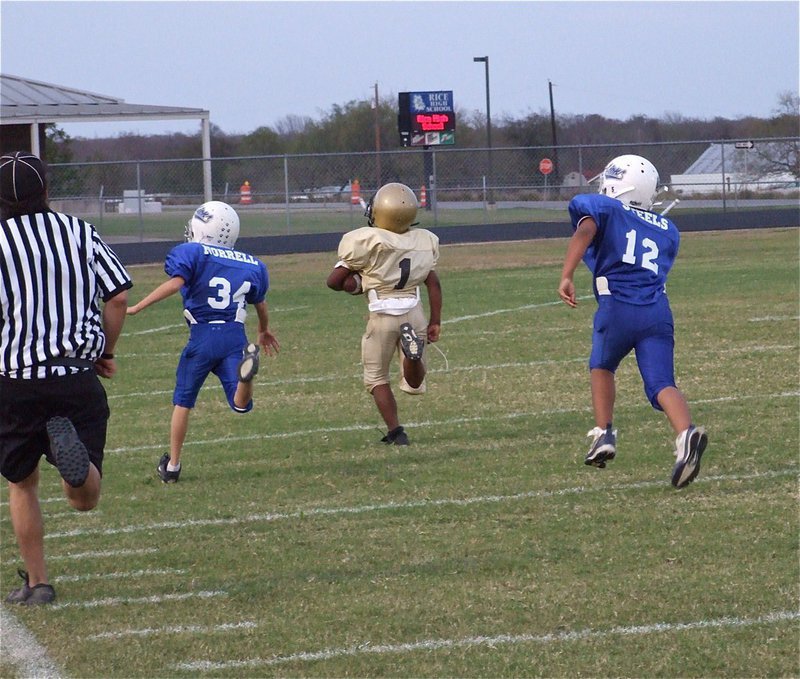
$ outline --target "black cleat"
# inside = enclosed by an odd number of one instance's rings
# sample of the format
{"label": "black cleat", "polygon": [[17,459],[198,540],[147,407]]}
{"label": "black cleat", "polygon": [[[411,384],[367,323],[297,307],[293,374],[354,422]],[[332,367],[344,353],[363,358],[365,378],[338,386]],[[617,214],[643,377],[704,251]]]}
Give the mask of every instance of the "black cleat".
{"label": "black cleat", "polygon": [[398,427],[388,432],[381,440],[382,443],[389,445],[408,446],[410,443],[407,435],[402,426],[398,426]]}
{"label": "black cleat", "polygon": [[40,584],[30,587],[29,582],[28,573],[22,570],[18,570],[19,576],[23,579],[24,583],[22,587],[9,593],[5,600],[8,603],[30,606],[46,604],[52,603],[56,597],[54,588],[49,584]]}
{"label": "black cleat", "polygon": [[174,483],[178,482],[181,470],[180,468],[176,471],[170,471],[166,468],[171,458],[169,454],[164,454],[160,459],[157,469],[157,471],[161,479],[165,483]]}
{"label": "black cleat", "polygon": [[82,486],[88,477],[90,461],[88,451],[80,439],[71,421],[64,417],[53,417],[47,421],[46,426],[52,452],[55,458],[56,466],[61,476],[68,485],[77,488]]}
{"label": "black cleat", "polygon": [[410,360],[415,361],[419,361],[422,357],[424,345],[424,340],[418,337],[413,328],[409,323],[405,323],[400,326],[400,342],[401,348],[405,356]]}
{"label": "black cleat", "polygon": [[259,368],[259,353],[260,349],[258,345],[252,343],[247,345],[243,352],[243,358],[238,367],[238,379],[242,382],[250,382],[258,372]]}

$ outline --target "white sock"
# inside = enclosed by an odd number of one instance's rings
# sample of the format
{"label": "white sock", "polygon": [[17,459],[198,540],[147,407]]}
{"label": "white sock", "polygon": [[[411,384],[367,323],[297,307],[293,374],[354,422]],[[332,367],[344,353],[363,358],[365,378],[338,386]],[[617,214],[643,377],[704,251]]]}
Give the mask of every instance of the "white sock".
{"label": "white sock", "polygon": [[172,472],[180,471],[181,467],[180,461],[177,465],[173,465],[171,462],[167,464],[167,471]]}

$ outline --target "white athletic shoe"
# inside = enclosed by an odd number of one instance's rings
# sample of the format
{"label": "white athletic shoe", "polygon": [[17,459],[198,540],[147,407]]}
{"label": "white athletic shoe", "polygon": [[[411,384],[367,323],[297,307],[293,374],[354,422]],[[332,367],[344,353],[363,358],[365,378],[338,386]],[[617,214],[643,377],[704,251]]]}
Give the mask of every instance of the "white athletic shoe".
{"label": "white athletic shoe", "polygon": [[603,429],[600,427],[595,427],[587,433],[587,437],[593,437],[593,439],[585,459],[585,464],[602,468],[606,467],[606,462],[614,459],[616,452],[616,438],[617,430]]}
{"label": "white athletic shoe", "polygon": [[692,425],[678,436],[676,440],[676,462],[673,468],[671,479],[672,485],[679,489],[683,488],[693,481],[699,473],[701,457],[707,445],[708,437],[703,427],[696,427]]}

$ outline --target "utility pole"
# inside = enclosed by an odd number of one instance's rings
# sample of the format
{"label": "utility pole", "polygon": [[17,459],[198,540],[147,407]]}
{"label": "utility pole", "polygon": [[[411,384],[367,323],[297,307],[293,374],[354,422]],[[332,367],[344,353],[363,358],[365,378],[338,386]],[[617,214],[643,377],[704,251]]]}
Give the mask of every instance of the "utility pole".
{"label": "utility pole", "polygon": [[548,79],[551,120],[552,144],[552,150],[554,165],[554,183],[560,184],[560,169],[558,157],[556,123],[553,99],[553,83]]}
{"label": "utility pole", "polygon": [[374,115],[375,137],[376,160],[377,182],[375,190],[377,191],[382,184],[381,152],[380,137],[380,116],[379,105],[378,84],[377,80],[374,86],[374,99],[373,103]]}
{"label": "utility pole", "polygon": [[492,187],[493,181],[492,154],[491,127],[490,96],[489,73],[489,55],[485,56],[472,58],[474,62],[482,62],[485,66],[486,111],[487,119],[487,140],[488,180],[489,184],[488,197],[488,206],[495,206]]}

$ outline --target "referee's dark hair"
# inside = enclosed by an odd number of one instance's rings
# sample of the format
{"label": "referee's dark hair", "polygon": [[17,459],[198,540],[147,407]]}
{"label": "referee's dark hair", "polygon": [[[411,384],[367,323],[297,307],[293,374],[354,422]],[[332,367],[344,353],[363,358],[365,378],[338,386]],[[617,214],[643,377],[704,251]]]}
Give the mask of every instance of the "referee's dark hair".
{"label": "referee's dark hair", "polygon": [[47,191],[47,176],[45,164],[34,154],[24,151],[18,151],[0,156],[0,219],[7,219],[21,215],[49,211]]}

